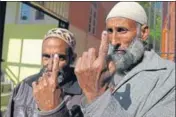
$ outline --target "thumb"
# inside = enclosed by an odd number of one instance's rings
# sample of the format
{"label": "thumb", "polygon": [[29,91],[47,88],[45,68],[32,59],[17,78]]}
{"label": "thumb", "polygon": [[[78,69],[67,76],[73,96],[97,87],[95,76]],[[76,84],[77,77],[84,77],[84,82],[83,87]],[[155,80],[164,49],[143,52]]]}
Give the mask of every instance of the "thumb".
{"label": "thumb", "polygon": [[116,70],[116,67],[114,62],[113,61],[109,61],[108,65],[107,68],[108,66],[107,70],[102,73],[101,76],[100,81],[101,79],[100,84],[101,82],[100,86],[102,87],[106,84],[109,84],[110,80],[111,82],[112,77]]}
{"label": "thumb", "polygon": [[116,67],[114,62],[112,61],[111,60],[108,64],[108,69],[111,75],[113,75],[115,73]]}

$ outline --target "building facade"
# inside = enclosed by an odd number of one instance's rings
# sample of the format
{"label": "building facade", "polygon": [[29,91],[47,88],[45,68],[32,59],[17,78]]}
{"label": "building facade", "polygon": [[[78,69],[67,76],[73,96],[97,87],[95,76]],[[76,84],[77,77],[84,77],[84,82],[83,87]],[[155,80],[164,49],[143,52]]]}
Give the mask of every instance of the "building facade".
{"label": "building facade", "polygon": [[174,61],[175,61],[175,44],[176,40],[175,33],[176,35],[175,30],[175,9],[176,11],[175,6],[176,2],[163,2],[163,6],[162,6],[163,8],[162,13],[163,11],[162,23],[163,21],[162,28],[162,40],[161,45],[162,43],[161,52],[162,52],[161,56],[166,59],[168,59]]}
{"label": "building facade", "polygon": [[94,47],[98,49],[100,43],[101,37],[101,33],[105,28],[105,19],[107,14],[112,7],[112,6],[116,4],[118,2],[70,2],[69,17],[69,21],[70,23],[69,28],[73,33],[74,31],[77,40],[77,44],[76,51],[79,57],[85,50],[86,50],[91,47]]}

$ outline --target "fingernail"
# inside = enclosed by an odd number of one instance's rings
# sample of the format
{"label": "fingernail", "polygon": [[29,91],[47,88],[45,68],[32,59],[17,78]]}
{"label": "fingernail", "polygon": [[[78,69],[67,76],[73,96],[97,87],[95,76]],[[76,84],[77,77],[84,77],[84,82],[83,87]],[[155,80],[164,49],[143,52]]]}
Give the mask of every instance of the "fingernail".
{"label": "fingernail", "polygon": [[102,35],[106,36],[107,35],[107,31],[104,30],[102,33]]}
{"label": "fingernail", "polygon": [[58,58],[58,54],[54,54],[54,58]]}

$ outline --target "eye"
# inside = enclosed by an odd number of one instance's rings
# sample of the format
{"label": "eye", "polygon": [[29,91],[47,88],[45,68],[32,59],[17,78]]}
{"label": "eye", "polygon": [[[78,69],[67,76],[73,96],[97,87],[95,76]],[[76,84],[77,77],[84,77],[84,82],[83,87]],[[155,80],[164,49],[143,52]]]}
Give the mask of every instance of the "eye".
{"label": "eye", "polygon": [[108,33],[113,33],[113,29],[112,28],[108,28],[106,29]]}
{"label": "eye", "polygon": [[58,54],[59,58],[59,60],[63,61],[66,60],[66,55],[62,54]]}
{"label": "eye", "polygon": [[48,54],[42,54],[42,57],[45,58],[49,59],[50,57],[50,55]]}
{"label": "eye", "polygon": [[125,33],[129,30],[128,29],[123,27],[119,27],[115,30],[119,33]]}

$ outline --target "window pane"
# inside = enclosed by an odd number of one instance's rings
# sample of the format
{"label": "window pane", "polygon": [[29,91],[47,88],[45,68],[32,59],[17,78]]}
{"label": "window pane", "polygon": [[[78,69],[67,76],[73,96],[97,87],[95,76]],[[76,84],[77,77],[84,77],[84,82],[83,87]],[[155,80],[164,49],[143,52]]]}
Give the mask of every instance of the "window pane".
{"label": "window pane", "polygon": [[98,4],[97,6],[97,2],[92,2],[94,8],[97,8]]}
{"label": "window pane", "polygon": [[92,17],[90,15],[89,20],[90,25],[92,21]]}
{"label": "window pane", "polygon": [[92,2],[91,9],[91,13],[89,19],[89,23],[90,27],[89,25],[90,29],[89,27],[89,32],[92,32],[90,33],[95,34],[96,30],[96,26],[97,14],[97,2]]}
{"label": "window pane", "polygon": [[95,34],[95,27],[93,27],[93,34]]}
{"label": "window pane", "polygon": [[19,63],[20,62],[20,58],[21,46],[21,40],[19,39],[14,39],[13,38],[9,39],[10,41],[9,42],[8,53],[7,62],[14,62]]}
{"label": "window pane", "polygon": [[89,24],[89,32],[91,32],[91,24]]}
{"label": "window pane", "polygon": [[5,76],[6,80],[9,79],[10,81],[10,79],[16,83],[18,82],[18,78],[19,68],[18,66],[14,66],[8,65],[5,70],[6,72]]}
{"label": "window pane", "polygon": [[40,11],[36,10],[35,19],[38,20],[43,20],[44,18],[44,13]]}
{"label": "window pane", "polygon": [[41,52],[42,44],[42,40],[38,39],[39,40],[29,39],[24,39],[23,45],[22,56],[22,63],[31,64],[35,64],[40,65],[41,63]]}
{"label": "window pane", "polygon": [[96,26],[96,20],[94,18],[93,25],[94,26]]}
{"label": "window pane", "polygon": [[23,20],[27,20],[25,21],[29,20],[30,14],[30,7],[27,5],[22,3],[21,6],[21,15],[20,19]]}
{"label": "window pane", "polygon": [[96,18],[96,12],[94,12],[94,18]]}

